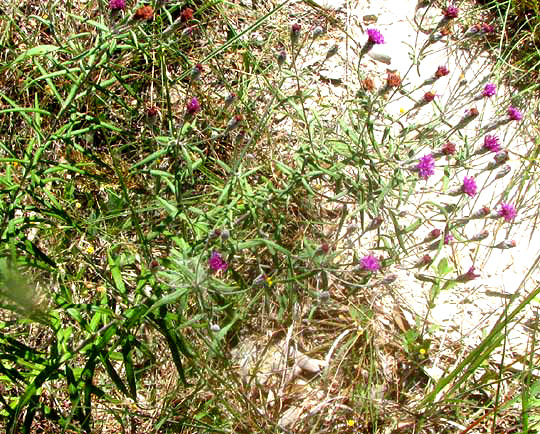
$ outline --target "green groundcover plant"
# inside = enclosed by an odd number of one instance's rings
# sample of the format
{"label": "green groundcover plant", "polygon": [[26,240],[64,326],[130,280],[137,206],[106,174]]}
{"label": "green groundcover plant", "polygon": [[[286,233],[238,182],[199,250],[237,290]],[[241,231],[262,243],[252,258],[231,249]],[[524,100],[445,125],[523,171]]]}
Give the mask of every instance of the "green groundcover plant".
{"label": "green groundcover plant", "polygon": [[[433,309],[442,291],[453,291],[481,276],[474,259],[464,268],[447,253],[446,246],[475,246],[475,253],[515,248],[511,235],[515,224],[533,218],[538,206],[532,187],[537,181],[538,140],[523,151],[514,149],[506,128],[534,128],[535,84],[525,86],[515,95],[508,95],[503,66],[521,44],[499,47],[504,55],[487,81],[451,90],[463,98],[445,101],[436,86],[452,72],[447,64],[429,72],[423,84],[415,88],[408,77],[436,45],[460,31],[459,45],[480,40],[487,45],[509,33],[513,2],[488,2],[484,5],[418,4],[419,32],[428,29],[427,43],[414,46],[410,71],[389,72],[378,89],[361,63],[392,37],[371,24],[362,38],[352,39],[358,54],[354,93],[337,107],[316,101],[317,74],[304,64],[324,31],[308,14],[318,14],[331,24],[336,19],[305,1],[307,13],[291,21],[285,13],[290,1],[252,10],[239,2],[161,1],[146,4],[120,0],[2,5],[1,37],[3,52],[0,117],[0,426],[8,432],[182,432],[279,432],[280,413],[261,411],[263,398],[247,393],[231,353],[250,334],[279,333],[293,325],[318,330],[312,355],[322,357],[345,329],[329,300],[351,305],[346,318],[365,332],[343,340],[342,359],[311,380],[325,385],[342,364],[350,368],[339,381],[350,400],[332,418],[312,417],[297,422],[293,432],[381,432],[402,422],[409,432],[469,432],[475,427],[519,424],[520,432],[534,432],[538,381],[533,374],[535,340],[519,374],[488,368],[491,353],[504,347],[506,333],[540,293],[523,279],[524,297],[513,296],[498,321],[475,349],[463,348],[463,356],[437,380],[427,374],[434,338],[424,318],[395,338],[404,368],[395,386],[385,385],[380,403],[391,401],[408,410],[389,414],[372,397],[384,381],[370,319],[373,315],[365,294],[396,284],[395,267],[412,269],[416,278],[430,285],[428,307]],[[489,118],[477,109],[496,100],[495,118]],[[370,371],[364,388],[358,384],[354,368]],[[389,107],[394,100],[411,107],[394,116]],[[517,67],[534,70],[532,50]],[[506,384],[518,384],[521,392],[502,396]],[[495,191],[488,204],[477,199],[488,187]],[[464,229],[483,221],[482,232],[472,235]],[[497,244],[490,238],[495,231],[506,231],[506,238]],[[527,34],[536,34],[537,21],[528,20]],[[278,126],[286,120],[294,133],[286,133]],[[518,169],[508,165],[510,157],[520,160]],[[323,63],[338,53],[332,46]],[[444,424],[455,419],[459,431]],[[412,121],[418,113],[424,113],[423,122]],[[281,396],[281,409],[291,404]],[[426,18],[436,9],[437,20]],[[481,15],[493,21],[481,24]]]}

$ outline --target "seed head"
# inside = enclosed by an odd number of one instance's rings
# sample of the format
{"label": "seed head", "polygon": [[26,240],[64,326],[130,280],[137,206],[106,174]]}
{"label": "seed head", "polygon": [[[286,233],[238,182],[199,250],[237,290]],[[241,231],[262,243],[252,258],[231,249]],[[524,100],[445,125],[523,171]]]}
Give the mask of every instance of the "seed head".
{"label": "seed head", "polygon": [[134,18],[137,19],[145,20],[150,21],[153,19],[153,15],[154,11],[152,7],[153,6],[147,5],[139,8],[135,13]]}
{"label": "seed head", "polygon": [[184,22],[190,21],[194,18],[193,17],[194,10],[188,7],[184,9],[183,9],[181,13],[181,21]]}
{"label": "seed head", "polygon": [[394,87],[399,87],[401,84],[401,79],[399,75],[393,72],[389,71],[387,71],[387,85],[389,88]]}

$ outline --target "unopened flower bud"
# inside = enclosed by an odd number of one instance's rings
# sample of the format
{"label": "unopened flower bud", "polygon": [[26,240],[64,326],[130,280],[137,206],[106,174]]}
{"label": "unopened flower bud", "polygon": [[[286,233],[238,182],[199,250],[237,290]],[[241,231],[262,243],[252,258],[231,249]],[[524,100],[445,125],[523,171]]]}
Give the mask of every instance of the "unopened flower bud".
{"label": "unopened flower bud", "polygon": [[203,70],[203,66],[199,63],[192,68],[191,76],[191,80],[194,81],[198,81],[200,78],[201,74]]}
{"label": "unopened flower bud", "polygon": [[230,238],[230,234],[229,230],[225,229],[224,228],[221,232],[221,236],[222,240],[228,240]]}
{"label": "unopened flower bud", "polygon": [[516,247],[517,244],[515,240],[505,240],[501,242],[494,246],[496,248],[503,249],[507,249]]}
{"label": "unopened flower bud", "polygon": [[234,116],[230,119],[230,120],[227,125],[227,130],[229,131],[233,130],[238,127],[242,120],[243,120],[243,116],[239,114]]}
{"label": "unopened flower bud", "polygon": [[495,178],[496,179],[498,179],[503,177],[510,173],[511,169],[511,166],[509,165],[505,165],[496,173]]}
{"label": "unopened flower bud", "polygon": [[467,218],[472,219],[478,219],[483,218],[488,216],[490,212],[490,208],[486,206],[483,207],[476,211]]}
{"label": "unopened flower bud", "polygon": [[298,42],[300,36],[301,26],[299,23],[296,23],[291,26],[290,38],[291,36],[291,43],[295,46]]}
{"label": "unopened flower bud", "polygon": [[462,275],[458,276],[457,281],[462,282],[467,282],[475,279],[481,276],[479,275],[481,274],[476,274],[475,271],[476,270],[474,266],[471,266],[467,272]]}
{"label": "unopened flower bud", "polygon": [[366,231],[370,231],[378,228],[383,222],[383,218],[380,216],[376,216],[369,224],[366,228]]}
{"label": "unopened flower bud", "polygon": [[319,37],[324,33],[324,29],[320,26],[316,26],[312,33],[313,40]]}
{"label": "unopened flower bud", "polygon": [[469,240],[470,241],[480,241],[488,237],[489,236],[489,232],[486,230],[482,230],[482,231],[472,236]]}
{"label": "unopened flower bud", "polygon": [[230,93],[225,99],[224,104],[225,108],[227,108],[231,106],[236,99],[236,94],[234,93]]}
{"label": "unopened flower bud", "polygon": [[277,57],[277,62],[280,67],[284,64],[287,58],[287,53],[283,50],[281,51],[280,51]]}

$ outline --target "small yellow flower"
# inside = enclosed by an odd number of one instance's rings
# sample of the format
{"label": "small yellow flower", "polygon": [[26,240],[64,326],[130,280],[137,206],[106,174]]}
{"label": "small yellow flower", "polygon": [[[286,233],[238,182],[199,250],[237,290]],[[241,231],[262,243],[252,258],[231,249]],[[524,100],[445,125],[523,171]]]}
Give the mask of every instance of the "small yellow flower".
{"label": "small yellow flower", "polygon": [[405,109],[403,107],[399,109],[399,110],[401,114],[405,113]]}
{"label": "small yellow flower", "polygon": [[80,209],[82,205],[81,204],[81,203],[77,201],[76,203],[75,201],[75,208]]}
{"label": "small yellow flower", "polygon": [[420,355],[424,356],[426,353],[426,349],[422,348],[421,347],[419,351]]}
{"label": "small yellow flower", "polygon": [[89,246],[86,248],[86,252],[89,254],[93,254],[95,251],[94,247],[93,246]]}
{"label": "small yellow flower", "polygon": [[271,278],[269,277],[267,277],[266,280],[267,285],[270,287],[273,285],[273,282]]}
{"label": "small yellow flower", "polygon": [[347,419],[347,424],[349,427],[353,427],[355,425],[355,421],[351,419],[349,419],[348,421]]}

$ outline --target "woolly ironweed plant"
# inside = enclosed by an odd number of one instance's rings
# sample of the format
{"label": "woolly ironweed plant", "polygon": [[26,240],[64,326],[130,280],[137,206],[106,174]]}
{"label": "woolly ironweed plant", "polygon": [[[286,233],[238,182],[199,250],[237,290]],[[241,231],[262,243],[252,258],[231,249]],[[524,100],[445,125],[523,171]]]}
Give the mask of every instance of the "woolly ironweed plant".
{"label": "woolly ironweed plant", "polygon": [[[268,432],[278,428],[300,432],[336,432],[334,427],[375,432],[381,427],[422,426],[443,432],[456,417],[465,428],[480,418],[474,407],[484,406],[491,420],[512,419],[510,408],[518,396],[502,396],[501,388],[524,384],[520,408],[530,412],[538,385],[531,378],[535,346],[532,342],[522,377],[488,366],[495,348],[504,350],[506,331],[540,292],[523,281],[524,297],[512,296],[504,314],[474,349],[464,346],[455,360],[445,353],[437,325],[426,320],[443,295],[474,283],[484,271],[477,260],[479,252],[512,249],[513,226],[532,216],[535,200],[528,192],[536,182],[538,143],[526,155],[514,148],[505,128],[529,125],[530,108],[503,92],[501,74],[468,90],[450,80],[448,95],[436,85],[453,74],[446,65],[432,71],[414,87],[410,70],[385,73],[378,91],[373,80],[359,93],[347,91],[333,104],[317,101],[319,75],[305,65],[328,36],[309,27],[323,22],[316,8],[289,21],[285,1],[268,10],[249,10],[238,4],[205,2],[140,4],[102,1],[98,8],[75,10],[39,2],[13,6],[1,23],[4,61],[0,86],[0,181],[2,188],[0,231],[0,425],[8,432],[106,432],[138,428],[147,432]],[[411,325],[398,306],[381,321],[379,299],[396,293],[400,283],[395,270],[407,270],[412,282],[427,286],[426,316],[415,315]],[[453,3],[439,10],[428,42],[412,47],[412,58],[421,62],[444,29],[465,19]],[[394,37],[372,26],[356,44],[359,66],[377,46]],[[484,118],[479,102],[489,100],[500,106],[495,120]],[[339,45],[321,53],[321,66],[341,56]],[[474,252],[465,264],[456,259],[455,250],[464,245]],[[363,67],[350,82],[368,84]],[[393,101],[410,108],[402,114],[392,114]],[[505,231],[505,239],[497,243],[489,234]],[[519,167],[505,165],[510,154]],[[447,372],[438,376],[434,366]]]}

